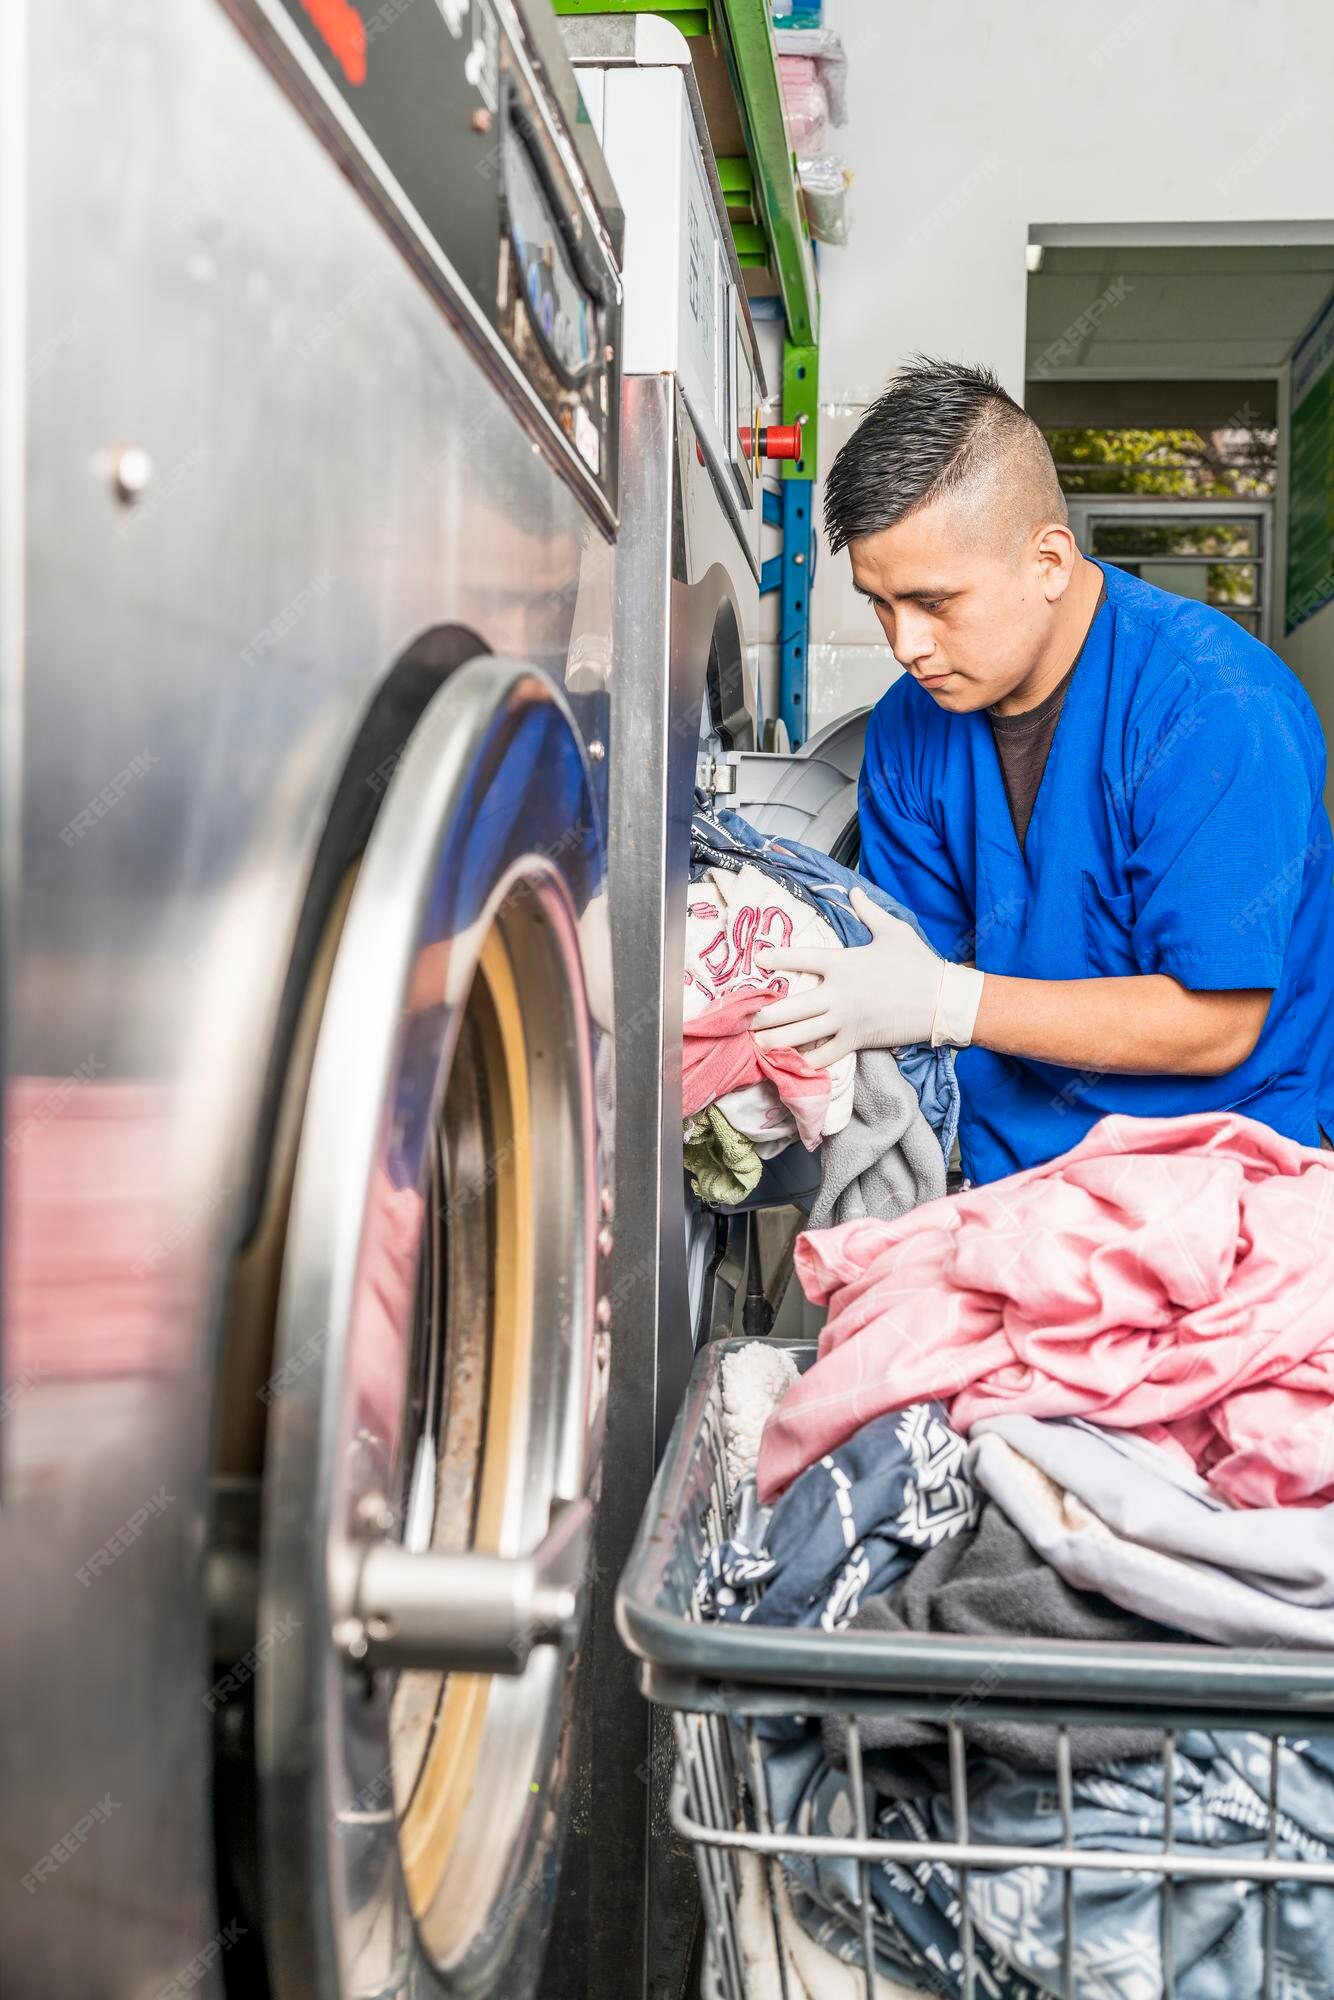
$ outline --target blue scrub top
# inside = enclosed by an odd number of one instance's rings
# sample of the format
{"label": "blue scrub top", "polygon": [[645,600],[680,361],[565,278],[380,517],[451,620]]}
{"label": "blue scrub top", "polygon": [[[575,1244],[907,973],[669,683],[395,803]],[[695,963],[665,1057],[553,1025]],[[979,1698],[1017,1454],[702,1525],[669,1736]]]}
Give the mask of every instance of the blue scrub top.
{"label": "blue scrub top", "polygon": [[1069,686],[1021,852],[987,713],[950,714],[906,675],[881,698],[870,719],[858,798],[864,874],[914,909],[936,950],[990,972],[1049,980],[1166,972],[1192,991],[1270,987],[1275,993],[1256,1050],[1237,1068],[1215,1077],[1103,1075],[969,1047],[956,1058],[963,1100],[959,1142],[965,1172],[977,1183],[1057,1157],[1108,1112],[1158,1116],[1237,1108],[1301,1143],[1319,1144],[1319,1124],[1334,1137],[1334,840],[1323,800],[1327,753],[1316,712],[1292,671],[1224,614],[1105,567],[1106,593]]}

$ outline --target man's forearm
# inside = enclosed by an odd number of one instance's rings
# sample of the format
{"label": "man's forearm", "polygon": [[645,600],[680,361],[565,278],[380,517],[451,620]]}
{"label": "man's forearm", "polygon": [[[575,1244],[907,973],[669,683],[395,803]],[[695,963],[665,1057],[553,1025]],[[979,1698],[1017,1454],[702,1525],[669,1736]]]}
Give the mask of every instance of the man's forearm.
{"label": "man's forearm", "polygon": [[1051,981],[986,974],[972,1038],[975,1045],[1074,1068],[1127,1073],[1217,1075],[1236,1067],[1251,1053],[1263,1025],[1270,995],[1260,991],[1191,993],[1166,974]]}

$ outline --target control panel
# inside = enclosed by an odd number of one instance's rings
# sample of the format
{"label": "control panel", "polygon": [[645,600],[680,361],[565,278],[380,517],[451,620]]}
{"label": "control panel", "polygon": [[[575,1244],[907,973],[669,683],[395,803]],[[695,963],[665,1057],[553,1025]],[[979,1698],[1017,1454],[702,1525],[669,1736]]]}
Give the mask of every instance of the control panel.
{"label": "control panel", "polygon": [[499,289],[500,329],[531,379],[546,385],[549,402],[574,448],[595,479],[602,480],[614,433],[615,413],[608,405],[610,371],[605,350],[605,321],[599,302],[576,267],[574,255],[554,216],[539,157],[532,148],[522,119],[511,107],[503,142],[503,204],[506,232]]}
{"label": "control panel", "polygon": [[510,0],[228,0],[288,89],[540,440],[611,528],[617,512],[621,289],[614,226],[595,199],[565,112],[549,87],[550,48],[539,59]]}

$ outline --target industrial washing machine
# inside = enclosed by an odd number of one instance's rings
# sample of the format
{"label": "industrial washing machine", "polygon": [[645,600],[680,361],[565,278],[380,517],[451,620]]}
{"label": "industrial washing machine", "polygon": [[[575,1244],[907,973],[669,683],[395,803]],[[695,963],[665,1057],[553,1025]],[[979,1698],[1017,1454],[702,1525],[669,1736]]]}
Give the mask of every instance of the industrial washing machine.
{"label": "industrial washing machine", "polygon": [[671,1744],[651,1739],[649,1714],[613,1625],[613,1592],[701,1339],[726,1330],[730,1304],[726,1225],[691,1197],[683,1179],[680,1084],[685,902],[695,790],[730,796],[737,761],[757,756],[764,728],[753,662],[759,622],[763,374],[687,41],[667,19],[607,14],[561,21],[589,116],[625,208],[622,516],[614,567],[616,690],[610,799],[610,866],[617,992],[618,1203],[621,1217],[609,1274],[616,1315],[605,1452],[606,1489],[616,1497],[598,1521],[590,1651],[597,1704],[581,1714],[577,1788],[579,1835],[568,1852],[545,1992],[549,2000],[669,2000],[689,1985],[697,1896],[692,1860],[664,1839]]}
{"label": "industrial washing machine", "polygon": [[786,1276],[802,1211],[787,1202],[742,1215],[713,1212],[692,1197],[683,1173],[681,1121],[682,980],[691,817],[697,793],[741,810],[765,831],[790,833],[855,861],[856,788],[866,716],[845,719],[793,755],[769,752],[754,662],[758,631],[765,383],[686,39],[666,19],[609,15],[568,17],[561,23],[586,105],[626,212],[622,518],[615,559],[616,705],[610,801],[610,866],[616,961],[620,1212],[609,1278],[616,1314],[605,1448],[606,1489],[616,1497],[597,1522],[590,1656],[597,1703],[579,1715],[577,1834],[567,1853],[544,2000],[681,2000],[698,1976],[697,1880],[691,1855],[670,1834],[667,1810],[675,1747],[643,1700],[614,1626],[614,1592],[699,1343],[767,1320]]}
{"label": "industrial washing machine", "polygon": [[544,0],[8,0],[0,19],[0,891],[6,1098],[0,1358],[0,1580],[11,1617],[0,1664],[0,1988],[9,2000],[142,2000],[184,1992],[293,2000],[534,1993],[556,1890],[609,1353],[620,1315],[606,1272],[615,1219],[605,838],[611,733],[611,546],[619,505],[620,213]]}
{"label": "industrial washing machine", "polygon": [[761,486],[757,454],[765,383],[687,40],[670,22],[652,15],[565,18],[563,27],[584,100],[625,210],[624,505],[615,562],[617,684],[628,691],[618,714],[618,762],[610,800],[619,1005],[624,1015],[618,1067],[631,1104],[626,1126],[655,1137],[623,1169],[640,1177],[626,1206],[637,1241],[622,1231],[615,1282],[633,1286],[635,1324],[651,1315],[659,1359],[655,1437],[664,1446],[687,1381],[701,1316],[680,1251],[679,1128],[680,985],[690,817],[696,785],[710,791],[727,757],[757,748],[762,729],[753,659],[758,628]]}

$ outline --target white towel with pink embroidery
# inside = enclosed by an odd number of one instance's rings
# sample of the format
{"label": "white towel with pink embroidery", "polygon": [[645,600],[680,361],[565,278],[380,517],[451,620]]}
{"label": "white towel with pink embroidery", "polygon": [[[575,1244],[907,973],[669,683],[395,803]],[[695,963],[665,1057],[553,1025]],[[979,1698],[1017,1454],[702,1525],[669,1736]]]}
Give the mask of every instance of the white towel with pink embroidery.
{"label": "white towel with pink embroidery", "polygon": [[[753,962],[757,950],[790,946],[843,949],[834,930],[820,915],[749,862],[736,872],[716,867],[688,887],[683,1015],[689,1021],[715,1002],[745,990],[773,987],[775,999],[813,984],[815,974],[765,975]],[[774,1156],[797,1138],[794,1120],[771,1081],[764,1079],[724,1095],[718,1107],[735,1129],[750,1138],[762,1160]],[[856,1055],[842,1058],[829,1069],[830,1099],[821,1134],[826,1137],[843,1130],[851,1118]]]}

